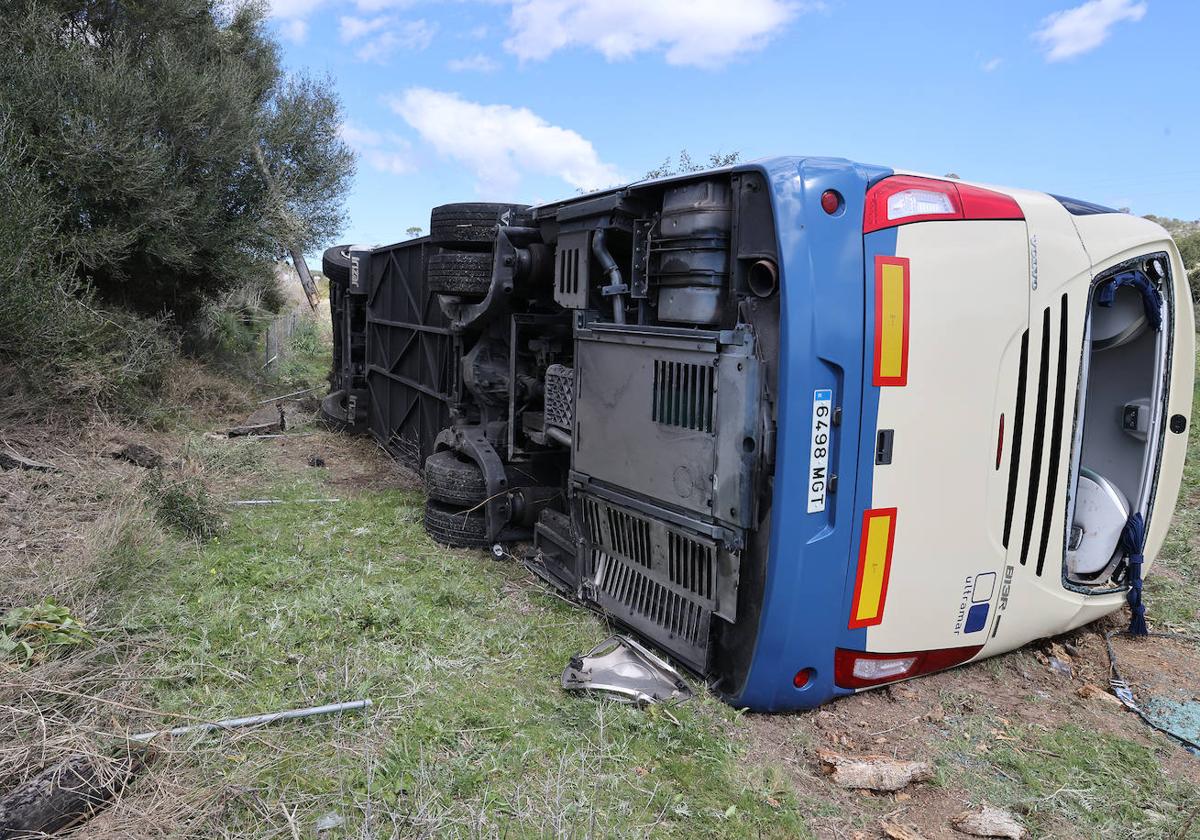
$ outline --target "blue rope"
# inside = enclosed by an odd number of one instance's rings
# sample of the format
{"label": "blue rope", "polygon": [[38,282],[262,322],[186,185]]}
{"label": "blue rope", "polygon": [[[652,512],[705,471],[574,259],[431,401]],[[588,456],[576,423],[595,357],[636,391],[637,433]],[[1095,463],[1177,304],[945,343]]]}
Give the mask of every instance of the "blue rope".
{"label": "blue rope", "polygon": [[1146,533],[1144,518],[1140,512],[1135,512],[1129,518],[1122,531],[1121,544],[1123,551],[1127,553],[1127,580],[1129,587],[1127,598],[1132,613],[1128,634],[1135,636],[1145,636],[1148,632],[1143,595],[1142,567],[1144,558],[1143,554]]}
{"label": "blue rope", "polygon": [[1146,316],[1157,331],[1161,329],[1163,298],[1161,293],[1141,270],[1130,270],[1117,275],[1099,288],[1096,302],[1105,307],[1111,307],[1114,303],[1117,290],[1123,286],[1132,286],[1140,292]]}

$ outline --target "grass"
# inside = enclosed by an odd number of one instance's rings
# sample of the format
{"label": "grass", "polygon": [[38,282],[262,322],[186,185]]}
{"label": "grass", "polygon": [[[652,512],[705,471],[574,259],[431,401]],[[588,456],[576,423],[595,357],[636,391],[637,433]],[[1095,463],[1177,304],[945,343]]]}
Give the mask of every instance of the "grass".
{"label": "grass", "polygon": [[[290,724],[200,756],[208,781],[247,790],[279,807],[243,804],[230,810],[222,824],[233,833],[257,834],[294,823],[306,832],[331,808],[347,821],[330,836],[357,836],[368,817],[377,836],[760,836],[806,836],[802,814],[787,785],[767,771],[745,774],[731,733],[737,715],[708,695],[673,710],[637,708],[567,695],[557,683],[568,656],[601,641],[609,630],[599,621],[542,590],[519,565],[437,547],[423,534],[419,494],[371,491],[329,506],[289,504],[231,512],[228,531],[196,547],[177,544],[178,557],[136,597],[137,608],[121,621],[160,638],[166,650],[155,667],[149,701],[166,711],[209,719],[367,697],[377,703],[372,715]],[[289,499],[323,497],[320,470],[287,484],[261,487],[260,495]]]}
{"label": "grass", "polygon": [[950,739],[930,745],[937,753],[938,784],[967,788],[974,803],[988,802],[1017,812],[1036,837],[1139,838],[1169,840],[1191,836],[1179,832],[1193,818],[1200,827],[1200,795],[1194,787],[1163,768],[1167,753],[1178,748],[1158,738],[1147,744],[1072,724],[1052,727],[1014,723],[988,715],[970,715],[955,721]]}
{"label": "grass", "polygon": [[[122,502],[106,515],[96,572],[109,606],[86,618],[108,647],[92,646],[56,661],[62,669],[86,658],[125,663],[136,649],[141,659],[107,691],[121,709],[159,709],[162,717],[118,723],[104,704],[62,711],[61,729],[163,726],[368,697],[376,704],[370,711],[176,742],[171,762],[144,776],[128,805],[135,820],[163,814],[174,823],[156,830],[161,836],[315,836],[318,821],[343,820],[321,837],[695,837],[807,837],[831,827],[875,833],[879,818],[898,807],[891,797],[847,795],[816,775],[806,757],[837,734],[793,727],[795,766],[762,765],[740,715],[704,692],[683,707],[638,709],[563,692],[557,681],[569,655],[592,647],[610,632],[600,620],[549,593],[516,563],[434,545],[422,530],[419,492],[331,489],[326,469],[280,466],[264,441],[214,440],[196,432],[183,444],[168,479],[186,490],[209,487],[205,500],[113,484],[103,492]],[[939,768],[931,795],[959,792],[1018,812],[1035,837],[1183,838],[1200,801],[1177,774],[1178,748],[1147,730],[1130,729],[1127,737],[1066,725],[1013,723],[983,701],[948,693],[945,733],[932,731],[921,747]],[[1152,624],[1196,632],[1200,626],[1200,439],[1193,432],[1180,505],[1158,568],[1146,586]],[[290,504],[232,509],[219,503],[230,497],[287,499]],[[296,364],[318,369],[321,354],[300,348]],[[341,503],[314,506],[297,500],[342,495]],[[78,691],[94,694],[94,680],[82,669]],[[1004,658],[981,667],[1007,674]]]}
{"label": "grass", "polygon": [[316,386],[326,381],[330,367],[329,345],[332,339],[332,328],[328,318],[305,312],[299,316],[291,334],[282,343],[279,361],[273,372],[272,383],[282,388],[297,389]]}

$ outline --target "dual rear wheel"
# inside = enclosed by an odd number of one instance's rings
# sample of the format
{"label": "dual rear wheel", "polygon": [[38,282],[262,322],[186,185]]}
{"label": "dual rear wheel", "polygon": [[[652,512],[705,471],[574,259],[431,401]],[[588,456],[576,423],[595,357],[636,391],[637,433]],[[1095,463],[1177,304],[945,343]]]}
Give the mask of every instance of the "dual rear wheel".
{"label": "dual rear wheel", "polygon": [[494,245],[499,225],[508,223],[513,214],[525,209],[523,205],[488,203],[457,203],[436,207],[431,211],[430,230],[430,242],[442,250],[430,257],[427,267],[427,279],[430,292],[470,299],[480,299],[487,295],[491,287],[494,257]]}

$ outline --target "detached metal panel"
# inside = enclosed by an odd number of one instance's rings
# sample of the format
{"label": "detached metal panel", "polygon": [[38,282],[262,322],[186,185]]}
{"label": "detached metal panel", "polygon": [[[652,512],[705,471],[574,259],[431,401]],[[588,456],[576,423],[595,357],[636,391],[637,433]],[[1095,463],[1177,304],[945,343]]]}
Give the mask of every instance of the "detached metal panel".
{"label": "detached metal panel", "polygon": [[370,251],[369,265],[358,267],[368,278],[367,328],[368,336],[368,387],[370,394],[370,430],[373,437],[391,454],[411,469],[419,470],[432,449],[438,432],[450,425],[450,406],[459,400],[460,384],[458,373],[459,339],[451,334],[435,294],[428,290],[425,274],[426,261],[434,249],[425,238]]}

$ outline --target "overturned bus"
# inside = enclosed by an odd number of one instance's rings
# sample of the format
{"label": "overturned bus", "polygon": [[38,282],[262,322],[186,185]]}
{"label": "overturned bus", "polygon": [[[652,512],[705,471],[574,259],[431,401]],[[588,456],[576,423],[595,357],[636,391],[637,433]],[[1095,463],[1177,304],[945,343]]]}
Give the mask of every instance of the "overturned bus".
{"label": "overturned bus", "polygon": [[1184,267],[1169,234],[1149,221],[1069,198],[903,173],[838,159],[781,158],[616,188],[543,205],[453,204],[433,209],[429,236],[383,247],[338,246],[325,253],[337,344],[327,419],[348,429],[366,431],[399,460],[422,471],[428,492],[424,527],[438,543],[469,547],[524,541],[531,568],[706,678],[732,704],[760,711],[811,707],[845,694],[984,658],[1092,621],[1140,598],[1141,576],[1162,546],[1181,481],[1194,379],[1194,320]]}

